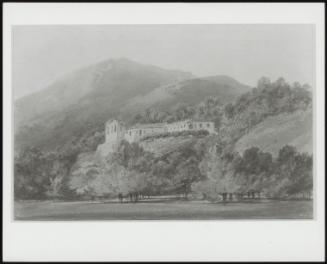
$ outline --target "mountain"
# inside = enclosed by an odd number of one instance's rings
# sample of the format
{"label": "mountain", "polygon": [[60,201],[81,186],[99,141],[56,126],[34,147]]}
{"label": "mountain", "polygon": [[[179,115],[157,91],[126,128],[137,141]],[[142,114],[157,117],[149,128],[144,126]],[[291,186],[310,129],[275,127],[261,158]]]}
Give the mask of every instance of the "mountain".
{"label": "mountain", "polygon": [[41,91],[15,101],[15,147],[33,146],[41,148],[50,149],[61,146],[74,138],[104,130],[104,122],[111,118],[121,118],[125,120],[131,119],[137,112],[153,106],[163,109],[169,109],[174,105],[181,102],[192,105],[201,102],[206,96],[217,96],[224,102],[232,100],[250,88],[227,76],[218,76],[202,78],[197,78],[190,73],[180,71],[163,69],[152,65],[145,65],[125,59],[117,59],[103,61],[68,74],[48,87]]}
{"label": "mountain", "polygon": [[39,118],[62,110],[75,104],[86,105],[91,101],[106,101],[108,105],[114,104],[119,105],[125,100],[129,98],[140,94],[144,94],[161,85],[176,81],[194,77],[193,75],[185,72],[177,71],[164,70],[158,67],[149,65],[144,65],[125,59],[117,59],[103,61],[97,64],[89,66],[66,75],[64,78],[56,81],[48,87],[41,91],[22,98],[15,102],[15,121],[18,127],[22,124],[33,122]]}

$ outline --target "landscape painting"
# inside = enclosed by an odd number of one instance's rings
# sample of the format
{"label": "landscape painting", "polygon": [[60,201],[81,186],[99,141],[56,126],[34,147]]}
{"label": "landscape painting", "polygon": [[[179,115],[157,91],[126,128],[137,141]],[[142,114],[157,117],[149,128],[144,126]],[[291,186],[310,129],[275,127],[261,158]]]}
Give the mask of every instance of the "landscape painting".
{"label": "landscape painting", "polygon": [[149,220],[181,220],[314,219],[314,143],[315,37],[315,27],[308,24],[224,24],[154,25],[36,25],[12,26],[12,66],[14,138],[13,204],[15,221]]}

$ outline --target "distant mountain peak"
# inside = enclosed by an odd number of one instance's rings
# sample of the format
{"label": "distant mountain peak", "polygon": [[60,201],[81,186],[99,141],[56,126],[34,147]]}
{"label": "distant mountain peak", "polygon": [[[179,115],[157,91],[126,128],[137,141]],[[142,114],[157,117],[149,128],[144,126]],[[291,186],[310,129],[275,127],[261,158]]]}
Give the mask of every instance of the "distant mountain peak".
{"label": "distant mountain peak", "polygon": [[123,69],[123,68],[127,69],[141,67],[139,68],[158,70],[158,71],[173,72],[183,74],[189,78],[196,78],[193,74],[193,73],[185,71],[174,69],[166,69],[162,67],[157,66],[153,64],[139,62],[135,60],[129,58],[123,57],[119,57],[115,58],[112,58],[104,60],[101,61],[95,64],[92,65],[95,66],[102,66],[109,67],[107,66],[117,67]]}
{"label": "distant mountain peak", "polygon": [[[103,107],[110,108],[117,107],[130,98],[150,92],[160,86],[174,82],[187,79],[194,77],[191,73],[173,70],[168,70],[152,65],[142,64],[126,58],[125,57],[107,59],[99,62],[76,70],[55,81],[44,89],[32,94],[19,99],[15,103],[15,128],[25,124],[31,124],[31,120],[51,113],[55,113],[74,106],[79,107],[83,104],[96,100],[100,100],[106,103]],[[100,113],[103,109],[98,111]]]}

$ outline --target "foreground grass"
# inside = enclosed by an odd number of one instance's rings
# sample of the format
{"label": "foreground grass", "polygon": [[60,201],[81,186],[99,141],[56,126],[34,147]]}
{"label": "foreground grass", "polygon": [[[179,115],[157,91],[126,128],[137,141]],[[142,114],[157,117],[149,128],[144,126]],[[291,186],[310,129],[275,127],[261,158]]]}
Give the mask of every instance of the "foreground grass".
{"label": "foreground grass", "polygon": [[151,201],[141,201],[137,203],[118,203],[115,201],[91,201],[59,202],[46,201],[40,202],[15,202],[14,215],[15,220],[90,220],[203,220],[226,219],[312,219],[313,215],[313,201],[292,201],[260,200],[248,202],[216,203],[211,203],[203,201],[193,201],[171,200],[165,201],[161,200],[153,200]]}

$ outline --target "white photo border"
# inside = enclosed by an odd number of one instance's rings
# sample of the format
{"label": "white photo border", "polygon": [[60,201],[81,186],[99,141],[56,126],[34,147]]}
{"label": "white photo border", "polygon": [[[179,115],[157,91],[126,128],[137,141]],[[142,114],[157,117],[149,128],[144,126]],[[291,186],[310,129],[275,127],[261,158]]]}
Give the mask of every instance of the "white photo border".
{"label": "white photo border", "polygon": [[[219,3],[145,3],[139,4],[119,3],[4,3],[3,8],[3,141],[3,261],[10,261],[224,261],[324,261],[325,185],[324,141],[325,129],[324,102],[325,94],[325,39],[324,4],[314,3]],[[13,222],[12,217],[12,150],[13,135],[12,122],[11,50],[11,29],[12,25],[119,24],[259,24],[314,24],[316,29],[316,70],[315,109],[315,170],[315,220],[250,220],[188,221],[127,221],[33,222]]]}

